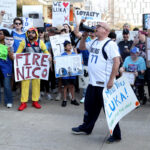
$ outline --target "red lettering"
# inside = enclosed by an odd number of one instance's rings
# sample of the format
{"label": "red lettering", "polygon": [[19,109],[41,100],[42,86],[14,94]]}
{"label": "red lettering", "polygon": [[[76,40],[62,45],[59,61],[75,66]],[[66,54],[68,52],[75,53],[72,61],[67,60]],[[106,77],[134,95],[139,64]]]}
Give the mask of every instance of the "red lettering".
{"label": "red lettering", "polygon": [[37,68],[34,68],[32,72],[32,76],[36,78],[41,78],[39,76],[35,74],[36,71],[42,69],[39,67],[35,67]]}
{"label": "red lettering", "polygon": [[25,64],[23,65],[32,65],[28,62],[29,58],[29,55],[32,53],[26,53],[24,54],[25,58]]}
{"label": "red lettering", "polygon": [[24,80],[24,67],[22,67],[22,73],[19,68],[16,68],[17,80],[19,80],[21,76],[21,80]]}
{"label": "red lettering", "polygon": [[40,55],[36,54],[33,54],[33,65],[37,64],[35,65],[40,66],[37,60],[40,59]]}
{"label": "red lettering", "polygon": [[28,66],[26,67],[27,71],[27,75],[26,79],[30,79],[31,78],[30,74],[30,70],[32,67],[33,66]]}
{"label": "red lettering", "polygon": [[16,63],[18,67],[18,59],[21,59],[24,54],[16,54]]}
{"label": "red lettering", "polygon": [[45,58],[48,58],[48,55],[42,55],[41,63],[41,67],[42,66],[46,67],[48,65],[43,63],[47,61],[46,60]]}
{"label": "red lettering", "polygon": [[46,68],[45,68],[42,73],[42,78],[46,78],[48,72]]}

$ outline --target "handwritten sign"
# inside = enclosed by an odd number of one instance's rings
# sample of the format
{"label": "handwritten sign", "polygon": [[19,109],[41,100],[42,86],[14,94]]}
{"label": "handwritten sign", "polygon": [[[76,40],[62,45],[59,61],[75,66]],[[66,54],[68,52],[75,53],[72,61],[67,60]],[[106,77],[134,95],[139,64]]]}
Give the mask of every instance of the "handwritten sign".
{"label": "handwritten sign", "polygon": [[34,53],[20,53],[18,54],[13,54],[15,55],[14,66],[15,76],[15,80],[16,82],[19,81],[31,79],[39,79],[48,80],[49,72],[49,56],[48,54]]}
{"label": "handwritten sign", "polygon": [[65,23],[69,24],[70,9],[70,2],[65,2],[61,1],[59,2],[55,1],[57,2],[53,2],[52,13],[52,25],[55,27],[59,25],[61,25]]}
{"label": "handwritten sign", "polygon": [[0,59],[6,60],[7,59],[8,51],[7,49],[8,47],[4,45],[0,44]]}
{"label": "handwritten sign", "polygon": [[99,12],[88,11],[82,10],[75,10],[75,14],[78,21],[79,23],[82,19],[86,19],[86,20],[85,24],[89,26],[96,26],[101,20],[101,13]]}
{"label": "handwritten sign", "polygon": [[104,87],[103,94],[104,104],[106,117],[108,125],[111,135],[112,135],[114,129],[117,123],[125,116],[130,112],[140,105],[139,100],[138,102],[137,98],[134,93],[127,79],[123,77],[121,77],[116,81],[114,82],[114,86],[109,90],[108,90],[105,88]]}
{"label": "handwritten sign", "polygon": [[[116,42],[118,43],[123,40],[123,31],[115,31],[115,32],[117,36]],[[137,35],[138,35],[138,31],[130,31],[129,41],[130,40],[132,40],[132,42]]]}
{"label": "handwritten sign", "polygon": [[5,11],[5,14],[3,18],[2,23],[1,25],[7,27],[8,27],[13,24],[13,20],[17,15],[17,7],[16,0],[1,0],[0,3],[0,11],[3,10]]}
{"label": "handwritten sign", "polygon": [[69,34],[64,34],[60,35],[50,36],[50,40],[52,47],[52,49],[54,57],[57,56],[61,56],[61,55],[64,51],[64,43],[67,39],[67,41],[71,41],[70,38]]}
{"label": "handwritten sign", "polygon": [[58,56],[54,58],[56,62],[55,65],[55,74],[56,78],[62,77],[75,76],[83,74],[82,59],[82,55],[80,54],[74,54],[72,55]]}
{"label": "handwritten sign", "polygon": [[25,33],[29,28],[33,27],[33,19],[31,18],[27,18],[23,17],[22,20],[23,18],[23,29]]}

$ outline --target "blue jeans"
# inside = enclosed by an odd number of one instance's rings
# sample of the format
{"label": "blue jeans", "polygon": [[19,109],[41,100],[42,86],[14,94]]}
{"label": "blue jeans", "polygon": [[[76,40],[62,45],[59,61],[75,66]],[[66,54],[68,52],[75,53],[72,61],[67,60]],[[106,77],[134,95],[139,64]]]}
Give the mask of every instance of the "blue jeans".
{"label": "blue jeans", "polygon": [[87,88],[83,89],[83,92],[82,97],[85,97]]}
{"label": "blue jeans", "polygon": [[[11,77],[4,77],[3,81],[4,87],[4,102],[6,106],[8,103],[13,103],[12,93],[11,86]],[[1,90],[0,92],[0,103],[1,101]],[[0,86],[0,91],[1,89],[1,84]]]}

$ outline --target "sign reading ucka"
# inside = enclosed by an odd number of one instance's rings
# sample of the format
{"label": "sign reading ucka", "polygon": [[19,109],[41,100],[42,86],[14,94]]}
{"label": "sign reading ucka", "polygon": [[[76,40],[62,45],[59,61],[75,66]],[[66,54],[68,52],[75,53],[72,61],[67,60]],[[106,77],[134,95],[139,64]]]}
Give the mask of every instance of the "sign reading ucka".
{"label": "sign reading ucka", "polygon": [[136,96],[133,91],[127,78],[123,77],[120,78],[114,82],[114,85],[111,89],[107,90],[107,88],[104,88],[103,93],[104,105],[106,117],[109,129],[111,134],[112,134],[115,127],[118,122],[125,116],[134,109],[140,105],[139,101],[138,101]]}
{"label": "sign reading ucka", "polygon": [[15,81],[19,81],[33,79],[39,79],[48,80],[49,72],[49,66],[50,68],[49,60],[48,60],[50,56],[48,54],[36,53],[18,53],[20,54],[15,54],[14,66],[15,76]]}

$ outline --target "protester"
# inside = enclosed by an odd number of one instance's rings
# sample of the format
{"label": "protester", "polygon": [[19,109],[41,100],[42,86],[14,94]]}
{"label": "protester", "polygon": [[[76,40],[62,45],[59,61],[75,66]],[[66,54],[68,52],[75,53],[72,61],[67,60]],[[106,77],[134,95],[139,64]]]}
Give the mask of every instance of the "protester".
{"label": "protester", "polygon": [[[74,134],[91,134],[102,107],[104,107],[103,100],[102,92],[105,86],[109,89],[112,88],[114,81],[120,65],[118,48],[117,44],[109,39],[108,36],[110,32],[110,28],[109,27],[106,23],[101,22],[97,25],[96,29],[96,33],[97,39],[93,41],[86,43],[84,42],[87,38],[88,34],[84,33],[82,38],[81,40],[80,49],[84,50],[87,49],[90,51],[88,65],[89,76],[90,78],[89,84],[86,92],[85,101],[85,108],[84,120],[83,124],[77,127],[71,129]],[[120,140],[121,140],[121,130],[120,132],[119,124],[117,124],[114,130],[113,135],[109,137],[107,141],[110,142],[114,142]],[[100,51],[102,50],[104,45],[105,45],[104,50],[105,55]],[[106,44],[107,41],[107,46]]]}
{"label": "protester", "polygon": [[122,59],[122,63],[126,57],[130,55],[130,48],[132,47],[133,41],[131,40],[129,40],[130,33],[129,35],[129,30],[125,29],[123,31],[123,41],[119,42],[118,47],[119,45],[120,54]]}
{"label": "protester", "polygon": [[[41,84],[40,88],[41,86],[40,90],[41,88],[40,96],[40,100],[42,96],[43,98],[44,95],[45,90],[46,92],[46,94],[47,98],[45,99],[50,100],[52,100],[53,99],[50,93],[49,87],[50,88],[49,84],[50,80],[50,75],[47,82],[47,80],[41,80]],[[45,43],[46,43],[45,34],[47,33],[45,33],[43,28],[39,28],[38,31],[40,41],[41,40]]]}
{"label": "protester", "polygon": [[[76,77],[74,76],[71,76],[67,77],[62,77],[62,83],[64,86],[64,92],[63,90],[64,96],[64,100],[62,102],[62,107],[65,107],[67,104],[67,88],[71,94],[72,98],[71,100],[71,104],[79,106],[78,105],[80,104],[75,100],[75,96],[74,89],[75,91],[74,85],[75,87],[75,81]],[[72,46],[70,41],[65,41],[64,44],[65,51],[62,55],[62,56],[66,55],[70,55],[75,54],[77,53],[70,51],[72,50]]]}
{"label": "protester", "polygon": [[144,59],[140,56],[139,55],[139,49],[137,47],[133,47],[135,48],[132,48],[130,52],[130,56],[128,56],[125,60],[123,64],[123,67],[120,68],[120,72],[123,73],[125,71],[130,72],[134,72],[136,78],[135,83],[136,88],[138,88],[138,90],[139,100],[143,102],[141,103],[144,104],[146,103],[146,99],[142,98],[144,97],[144,75],[146,68],[146,64]]}
{"label": "protester", "polygon": [[[33,27],[27,30],[26,35],[27,38],[21,42],[18,49],[16,53],[41,53],[43,50],[43,53],[49,54],[45,45],[43,41],[39,40],[38,33],[37,29]],[[30,80],[25,80],[21,82],[21,104],[18,109],[20,111],[24,110],[27,106],[27,103],[29,94],[29,90]],[[40,79],[32,79],[32,102],[33,100],[32,106],[38,109],[42,108],[38,102],[40,95]]]}
{"label": "protester", "polygon": [[[1,54],[3,54],[3,57],[6,57],[6,59],[0,58],[0,71],[2,72],[3,76],[4,92],[4,102],[7,107],[7,108],[11,108],[13,103],[12,93],[11,86],[12,69],[12,63],[11,59],[10,59],[12,55],[10,50],[13,43],[12,40],[12,38],[8,31],[4,29],[0,29],[0,45],[4,46],[3,47],[3,49],[1,49]],[[1,94],[0,96],[0,103],[1,101]],[[8,47],[9,46],[11,47]]]}

